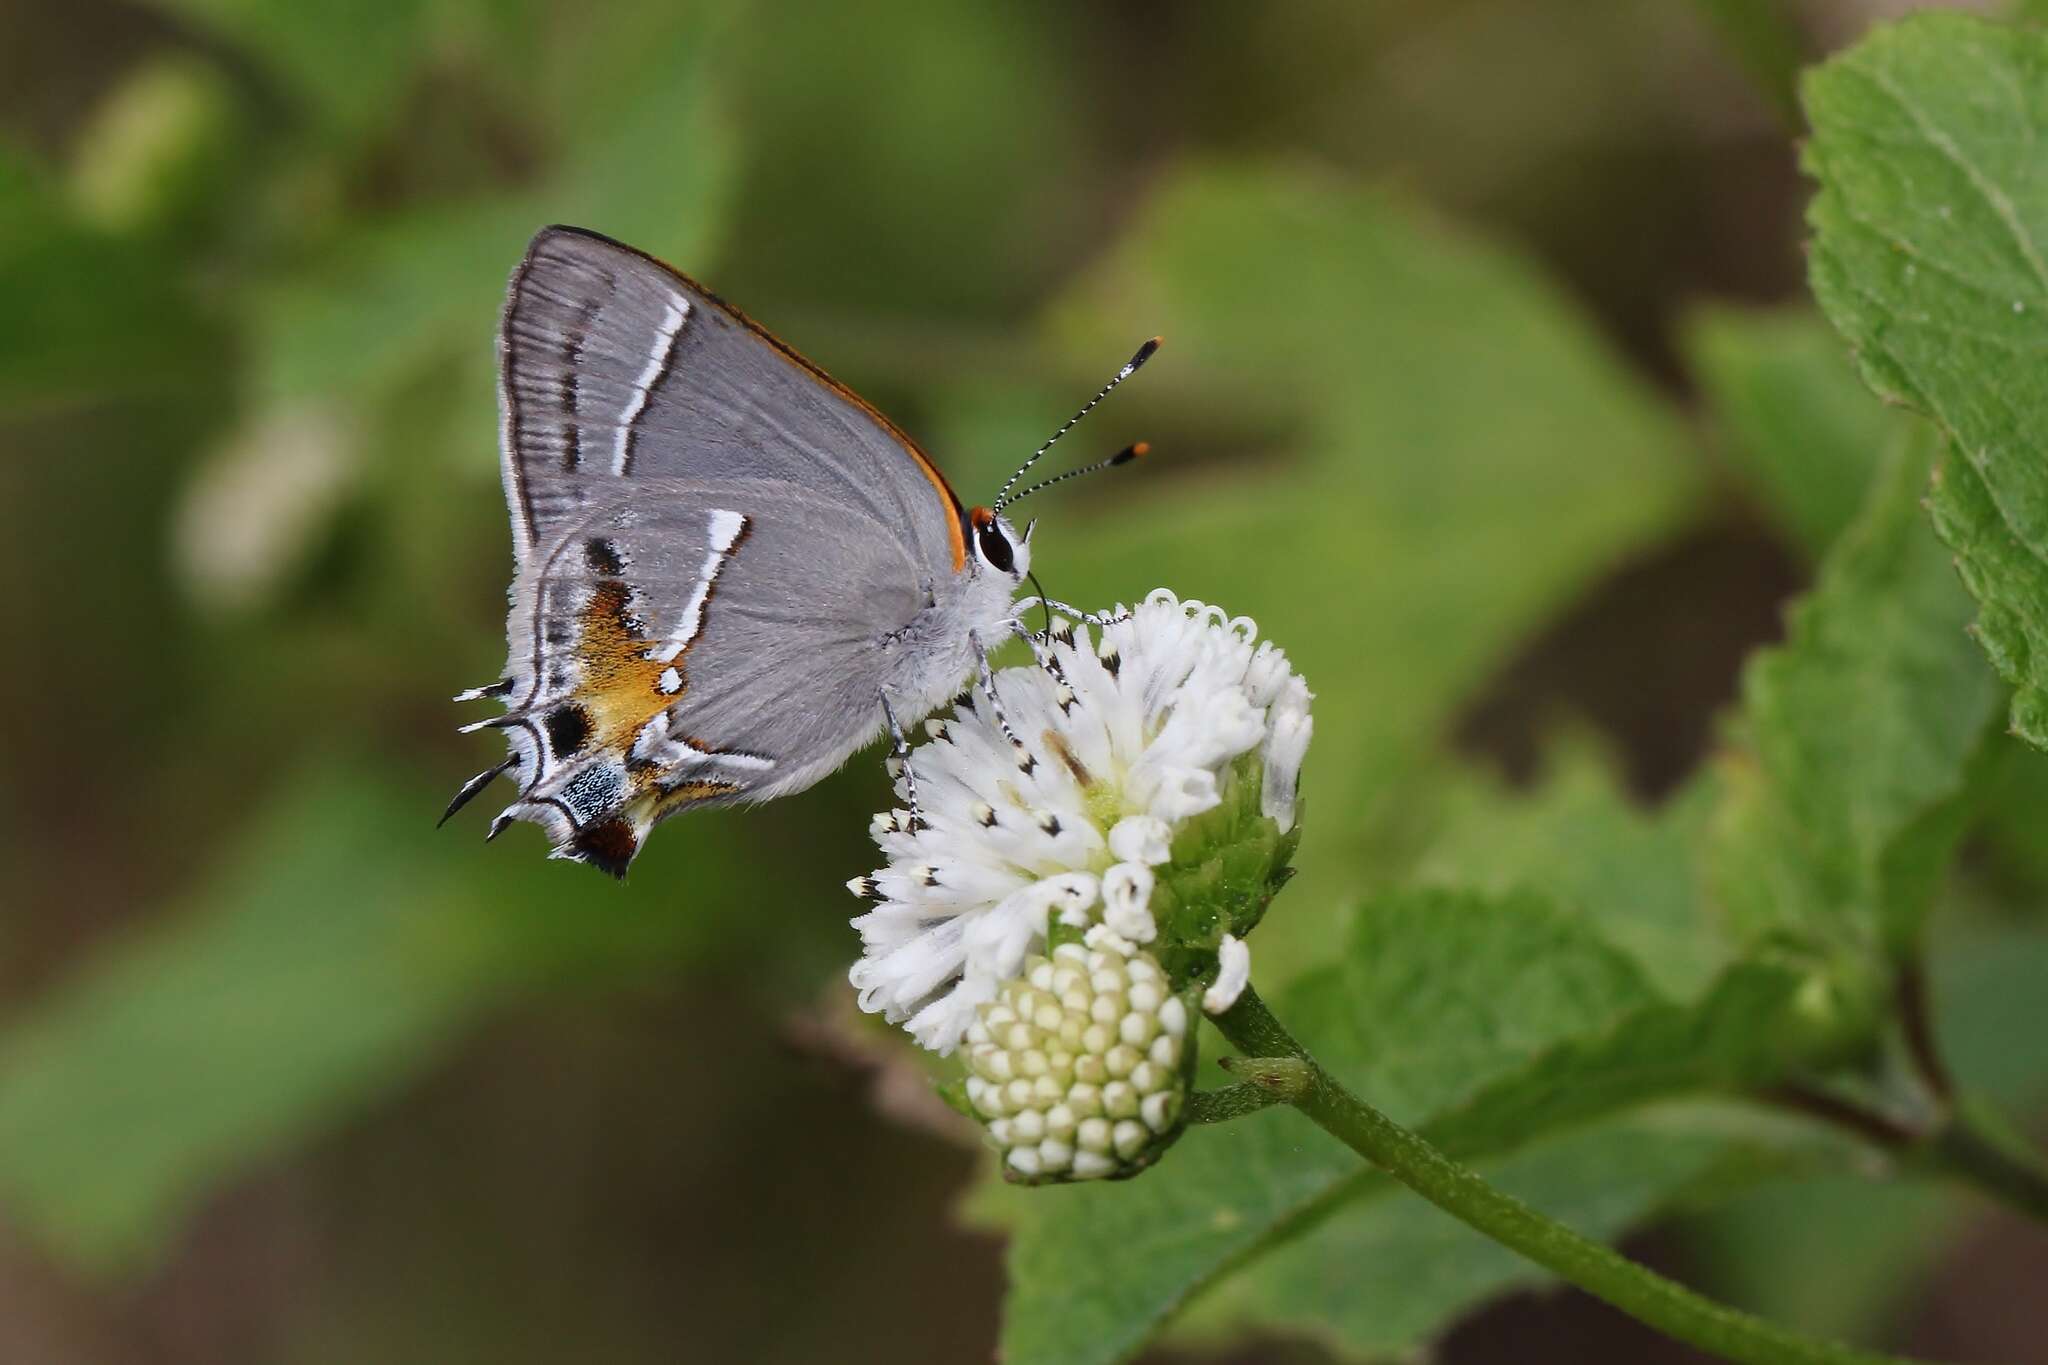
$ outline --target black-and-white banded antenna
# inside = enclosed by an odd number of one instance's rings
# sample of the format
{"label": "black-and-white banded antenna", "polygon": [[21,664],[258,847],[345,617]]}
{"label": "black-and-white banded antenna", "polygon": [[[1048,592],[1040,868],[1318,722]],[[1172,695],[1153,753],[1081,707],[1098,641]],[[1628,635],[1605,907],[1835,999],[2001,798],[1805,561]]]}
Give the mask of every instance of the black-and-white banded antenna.
{"label": "black-and-white banded antenna", "polygon": [[1043,490],[1064,482],[1128,463],[1149,453],[1149,443],[1140,441],[1128,445],[1111,457],[1092,464],[1076,468],[1036,483],[1004,500],[1008,504],[1013,504]]}
{"label": "black-and-white banded antenna", "polygon": [[1155,336],[1145,342],[1122,368],[1017,469],[1003,485],[994,503],[993,510],[999,512],[1014,499],[1009,496],[1011,490],[1031,467],[1062,437],[1087,415],[1120,384],[1146,363],[1161,345],[1163,337]]}

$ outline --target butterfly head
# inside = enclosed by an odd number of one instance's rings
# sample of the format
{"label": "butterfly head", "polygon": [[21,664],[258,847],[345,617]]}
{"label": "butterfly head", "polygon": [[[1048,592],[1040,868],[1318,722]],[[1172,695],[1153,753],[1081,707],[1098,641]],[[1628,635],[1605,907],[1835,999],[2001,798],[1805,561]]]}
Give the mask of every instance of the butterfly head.
{"label": "butterfly head", "polygon": [[1009,520],[988,507],[976,507],[968,513],[969,536],[978,570],[1002,575],[1014,584],[1021,584],[1029,573],[1030,559],[1030,526],[1020,535]]}

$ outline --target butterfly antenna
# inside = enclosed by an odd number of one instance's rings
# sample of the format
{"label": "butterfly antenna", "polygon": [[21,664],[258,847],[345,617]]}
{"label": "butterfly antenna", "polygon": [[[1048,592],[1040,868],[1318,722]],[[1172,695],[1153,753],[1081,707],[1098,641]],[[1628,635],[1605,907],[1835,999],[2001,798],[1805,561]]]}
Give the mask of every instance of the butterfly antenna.
{"label": "butterfly antenna", "polygon": [[1127,446],[1109,458],[1096,463],[1071,470],[1041,481],[1005,500],[1012,504],[1045,489],[1060,483],[1128,463],[1149,453],[1150,449],[1149,443],[1141,441]]}
{"label": "butterfly antenna", "polygon": [[1010,491],[1033,465],[1062,437],[1122,382],[1138,370],[1157,350],[1164,338],[1155,336],[1144,343],[1124,366],[1084,405],[1071,417],[1012,474],[999,491],[993,510],[1000,512],[1005,505],[1016,500],[1009,496]]}

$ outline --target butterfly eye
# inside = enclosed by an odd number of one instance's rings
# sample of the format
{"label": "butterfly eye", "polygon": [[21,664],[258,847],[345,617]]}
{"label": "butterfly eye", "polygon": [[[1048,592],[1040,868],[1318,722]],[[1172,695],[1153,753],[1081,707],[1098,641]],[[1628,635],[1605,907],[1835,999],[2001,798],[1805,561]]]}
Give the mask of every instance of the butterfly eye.
{"label": "butterfly eye", "polygon": [[994,521],[990,519],[976,527],[980,553],[987,562],[1000,571],[1007,572],[1013,570],[1015,562],[1013,548]]}

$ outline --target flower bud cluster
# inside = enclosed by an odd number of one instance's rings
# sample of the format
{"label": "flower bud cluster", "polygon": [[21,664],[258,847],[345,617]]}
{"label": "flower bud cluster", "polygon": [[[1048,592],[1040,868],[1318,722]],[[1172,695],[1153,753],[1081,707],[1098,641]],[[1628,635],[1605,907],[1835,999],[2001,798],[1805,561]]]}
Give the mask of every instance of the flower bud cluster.
{"label": "flower bud cluster", "polygon": [[1177,1132],[1182,1117],[1191,1058],[1190,1013],[1153,956],[1098,924],[1081,943],[1065,942],[1027,962],[1022,976],[1004,983],[994,1000],[980,1006],[966,1033],[966,1097],[1003,1157],[1007,1176],[1027,1180],[1093,1179],[1132,1174],[1149,1164]]}

